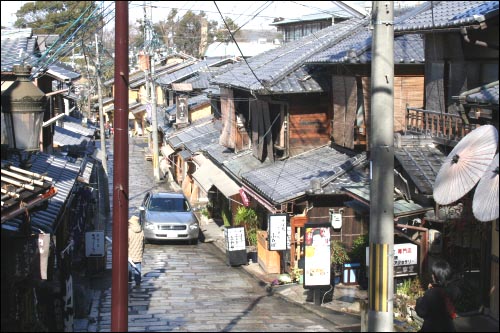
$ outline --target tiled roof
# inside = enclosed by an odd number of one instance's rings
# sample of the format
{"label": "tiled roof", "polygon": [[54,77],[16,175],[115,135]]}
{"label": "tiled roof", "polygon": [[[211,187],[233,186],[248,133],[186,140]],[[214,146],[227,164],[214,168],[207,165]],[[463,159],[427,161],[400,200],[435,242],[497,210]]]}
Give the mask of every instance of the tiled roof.
{"label": "tiled roof", "polygon": [[[372,59],[372,51],[371,53],[372,40],[371,31],[366,30],[354,35],[353,35],[332,47],[312,57],[305,63],[370,63]],[[419,35],[413,34],[411,35],[396,36],[394,40],[394,64],[403,63],[408,64],[419,63],[423,63],[425,59],[423,36]]]}
{"label": "tiled roof", "polygon": [[271,23],[268,25],[274,26],[278,26],[286,24],[290,24],[309,21],[323,20],[332,19],[332,17],[346,17],[341,15],[336,15],[336,13],[340,10],[337,8],[333,8],[329,10],[327,9],[322,11],[324,12],[320,13],[316,13],[312,14],[304,15],[296,19],[285,19],[281,21]]}
{"label": "tiled roof", "polygon": [[[13,72],[13,65],[27,64],[32,66],[35,66],[40,55],[38,50],[36,48],[36,37],[8,38],[2,37],[1,41],[1,72]],[[2,36],[4,32],[2,29]]]}
{"label": "tiled roof", "polygon": [[75,80],[81,77],[81,74],[74,71],[71,67],[67,65],[57,61],[50,65],[49,66],[47,71],[45,72],[49,75],[55,78],[60,81],[71,80],[69,81]]}
{"label": "tiled roof", "polygon": [[231,42],[227,43],[223,42],[216,42],[209,44],[203,56],[207,59],[215,59],[227,57],[243,57],[247,58],[254,57],[262,53],[275,48],[279,47],[279,44],[275,44],[270,42],[263,43],[253,42],[240,42],[236,45],[235,43]]}
{"label": "tiled roof", "polygon": [[221,128],[219,122],[215,123],[210,121],[197,125],[192,125],[184,129],[170,135],[166,140],[175,150],[184,146],[193,153],[199,152],[204,147],[211,143],[218,142]]}
{"label": "tiled roof", "polygon": [[413,31],[430,32],[439,29],[466,26],[464,25],[476,24],[493,15],[498,15],[499,1],[428,1],[418,8],[421,12],[406,20],[402,21],[395,25],[394,32]]}
{"label": "tiled roof", "polygon": [[355,157],[354,153],[343,152],[327,146],[321,147],[287,159],[282,161],[277,161],[270,165],[240,174],[244,182],[251,184],[253,189],[274,204],[282,203],[296,198],[306,194],[306,192],[311,186],[311,180],[318,179],[322,182],[335,175],[336,173],[349,170],[353,168],[351,158]]}
{"label": "tiled roof", "polygon": [[436,148],[431,137],[423,135],[413,134],[408,134],[397,138],[395,141],[395,150],[394,155],[420,192],[425,195],[432,195],[434,182],[441,166],[446,159],[446,155]]}
{"label": "tiled roof", "polygon": [[476,104],[495,105],[497,108],[499,104],[499,81],[495,81],[486,85],[470,90],[464,92],[460,94],[458,98],[462,103],[466,102],[467,103]]}
{"label": "tiled roof", "polygon": [[232,60],[231,58],[228,58],[220,60],[218,59],[204,60],[197,62],[173,72],[168,72],[161,75],[157,76],[156,82],[162,85],[169,85],[176,82],[183,82],[188,78],[194,75],[199,72],[208,71],[213,67],[217,67],[226,64]]}
{"label": "tiled roof", "polygon": [[[420,214],[433,209],[433,207],[425,207],[411,201],[401,200],[394,200],[394,216],[396,217],[415,214]],[[345,186],[344,189],[347,192],[356,197],[365,203],[370,203],[370,185],[356,186]]]}
{"label": "tiled roof", "polygon": [[[47,209],[41,211],[35,212],[31,214],[31,227],[33,232],[38,233],[42,232],[47,233],[54,233],[56,224],[68,197],[73,188],[80,170],[81,164],[70,162],[68,160],[43,153],[38,153],[31,156],[32,166],[30,171],[40,174],[46,175],[52,179],[53,184],[57,190],[57,194],[49,201]],[[3,229],[14,231],[19,231],[20,227],[23,223],[22,218],[16,218],[1,224]],[[13,165],[18,166],[18,162],[15,159],[10,161]]]}
{"label": "tiled roof", "polygon": [[88,136],[80,134],[76,132],[72,129],[70,124],[70,128],[63,128],[58,126],[54,126],[54,131],[53,142],[59,146],[87,146],[91,140]]}
{"label": "tiled roof", "polygon": [[275,49],[260,54],[247,60],[248,66],[246,62],[241,62],[233,65],[230,70],[214,78],[212,82],[223,86],[227,85],[249,90],[257,91],[264,94],[270,92],[269,88],[282,80],[288,75],[296,70],[307,60],[315,54],[333,46],[352,32],[366,25],[368,21],[361,19],[351,19],[333,26],[326,28],[308,36]]}
{"label": "tiled roof", "polygon": [[85,136],[89,136],[89,137],[94,135],[96,128],[97,127],[93,125],[87,120],[87,124],[83,124],[82,119],[75,118],[67,115],[66,114],[63,118],[63,122],[62,127],[69,130],[74,132]]}
{"label": "tiled roof", "polygon": [[[166,65],[161,67],[155,68],[155,73],[154,77],[157,79],[163,75],[175,72],[184,68],[196,62],[196,60],[186,60],[179,63]],[[137,71],[130,75],[129,80],[130,84],[129,85],[130,88],[135,89],[145,84],[146,80],[145,76],[144,71]],[[110,84],[114,83],[114,79],[106,81]]]}

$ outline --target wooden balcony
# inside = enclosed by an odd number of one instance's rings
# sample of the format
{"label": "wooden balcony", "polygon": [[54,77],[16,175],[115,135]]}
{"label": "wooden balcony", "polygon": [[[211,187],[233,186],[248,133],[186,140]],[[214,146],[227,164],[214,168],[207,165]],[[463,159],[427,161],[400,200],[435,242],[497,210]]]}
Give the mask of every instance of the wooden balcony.
{"label": "wooden balcony", "polygon": [[476,124],[469,124],[465,123],[461,115],[455,114],[443,113],[436,111],[419,109],[415,108],[407,107],[406,120],[406,130],[410,132],[425,134],[430,136],[442,144],[454,146],[467,134],[479,126]]}

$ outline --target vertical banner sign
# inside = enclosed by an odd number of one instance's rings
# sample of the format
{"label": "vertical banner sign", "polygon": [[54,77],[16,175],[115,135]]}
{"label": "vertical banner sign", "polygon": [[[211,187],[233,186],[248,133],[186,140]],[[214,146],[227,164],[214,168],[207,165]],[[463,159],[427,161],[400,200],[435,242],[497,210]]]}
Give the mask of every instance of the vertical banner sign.
{"label": "vertical banner sign", "polygon": [[48,260],[50,249],[50,234],[39,234],[38,237],[38,244],[40,263],[40,277],[43,281],[47,279],[47,272]]}
{"label": "vertical banner sign", "polygon": [[304,288],[310,288],[330,285],[330,224],[311,224],[307,223],[304,230],[305,240],[305,251],[304,274]]}
{"label": "vertical banner sign", "polygon": [[288,231],[287,228],[287,214],[275,214],[273,215],[269,215],[268,220],[268,228],[269,250],[273,251],[286,250],[287,248]]}
{"label": "vertical banner sign", "polygon": [[227,251],[233,251],[246,250],[245,241],[244,227],[234,227],[230,228],[226,228],[225,230],[226,236],[226,247]]}

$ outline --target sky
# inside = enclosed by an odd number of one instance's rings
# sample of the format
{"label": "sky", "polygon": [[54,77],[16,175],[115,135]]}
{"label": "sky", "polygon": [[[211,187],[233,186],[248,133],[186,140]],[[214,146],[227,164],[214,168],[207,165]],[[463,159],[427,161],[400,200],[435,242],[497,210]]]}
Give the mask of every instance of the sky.
{"label": "sky", "polygon": [[[215,1],[218,7],[224,17],[229,17],[241,27],[248,29],[272,29],[269,25],[275,17],[282,17],[286,19],[298,18],[304,15],[319,13],[327,9],[339,9],[330,1]],[[202,10],[206,13],[209,20],[216,20],[221,22],[221,16],[216,6],[213,1],[132,1],[129,5],[129,20],[133,22],[136,20],[144,17],[144,4],[153,6],[146,11],[147,16],[155,22],[165,19],[172,8],[178,8],[181,16],[188,10],[198,13]],[[16,19],[15,12],[24,4],[30,1],[1,1],[1,26],[12,27]],[[371,7],[371,2],[361,1],[352,1],[362,8],[366,4]],[[105,1],[105,5],[113,3],[109,1]]]}

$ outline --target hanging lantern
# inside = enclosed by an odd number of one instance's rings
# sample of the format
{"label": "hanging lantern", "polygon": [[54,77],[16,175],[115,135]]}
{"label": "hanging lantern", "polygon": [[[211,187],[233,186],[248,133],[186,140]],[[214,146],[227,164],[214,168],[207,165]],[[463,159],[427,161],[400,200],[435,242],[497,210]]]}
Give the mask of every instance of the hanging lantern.
{"label": "hanging lantern", "polygon": [[23,151],[29,152],[39,150],[40,138],[40,132],[42,127],[47,98],[43,92],[29,79],[31,72],[31,66],[18,65],[14,65],[13,70],[17,78],[3,93],[1,99],[2,110],[9,148],[18,152]]}

